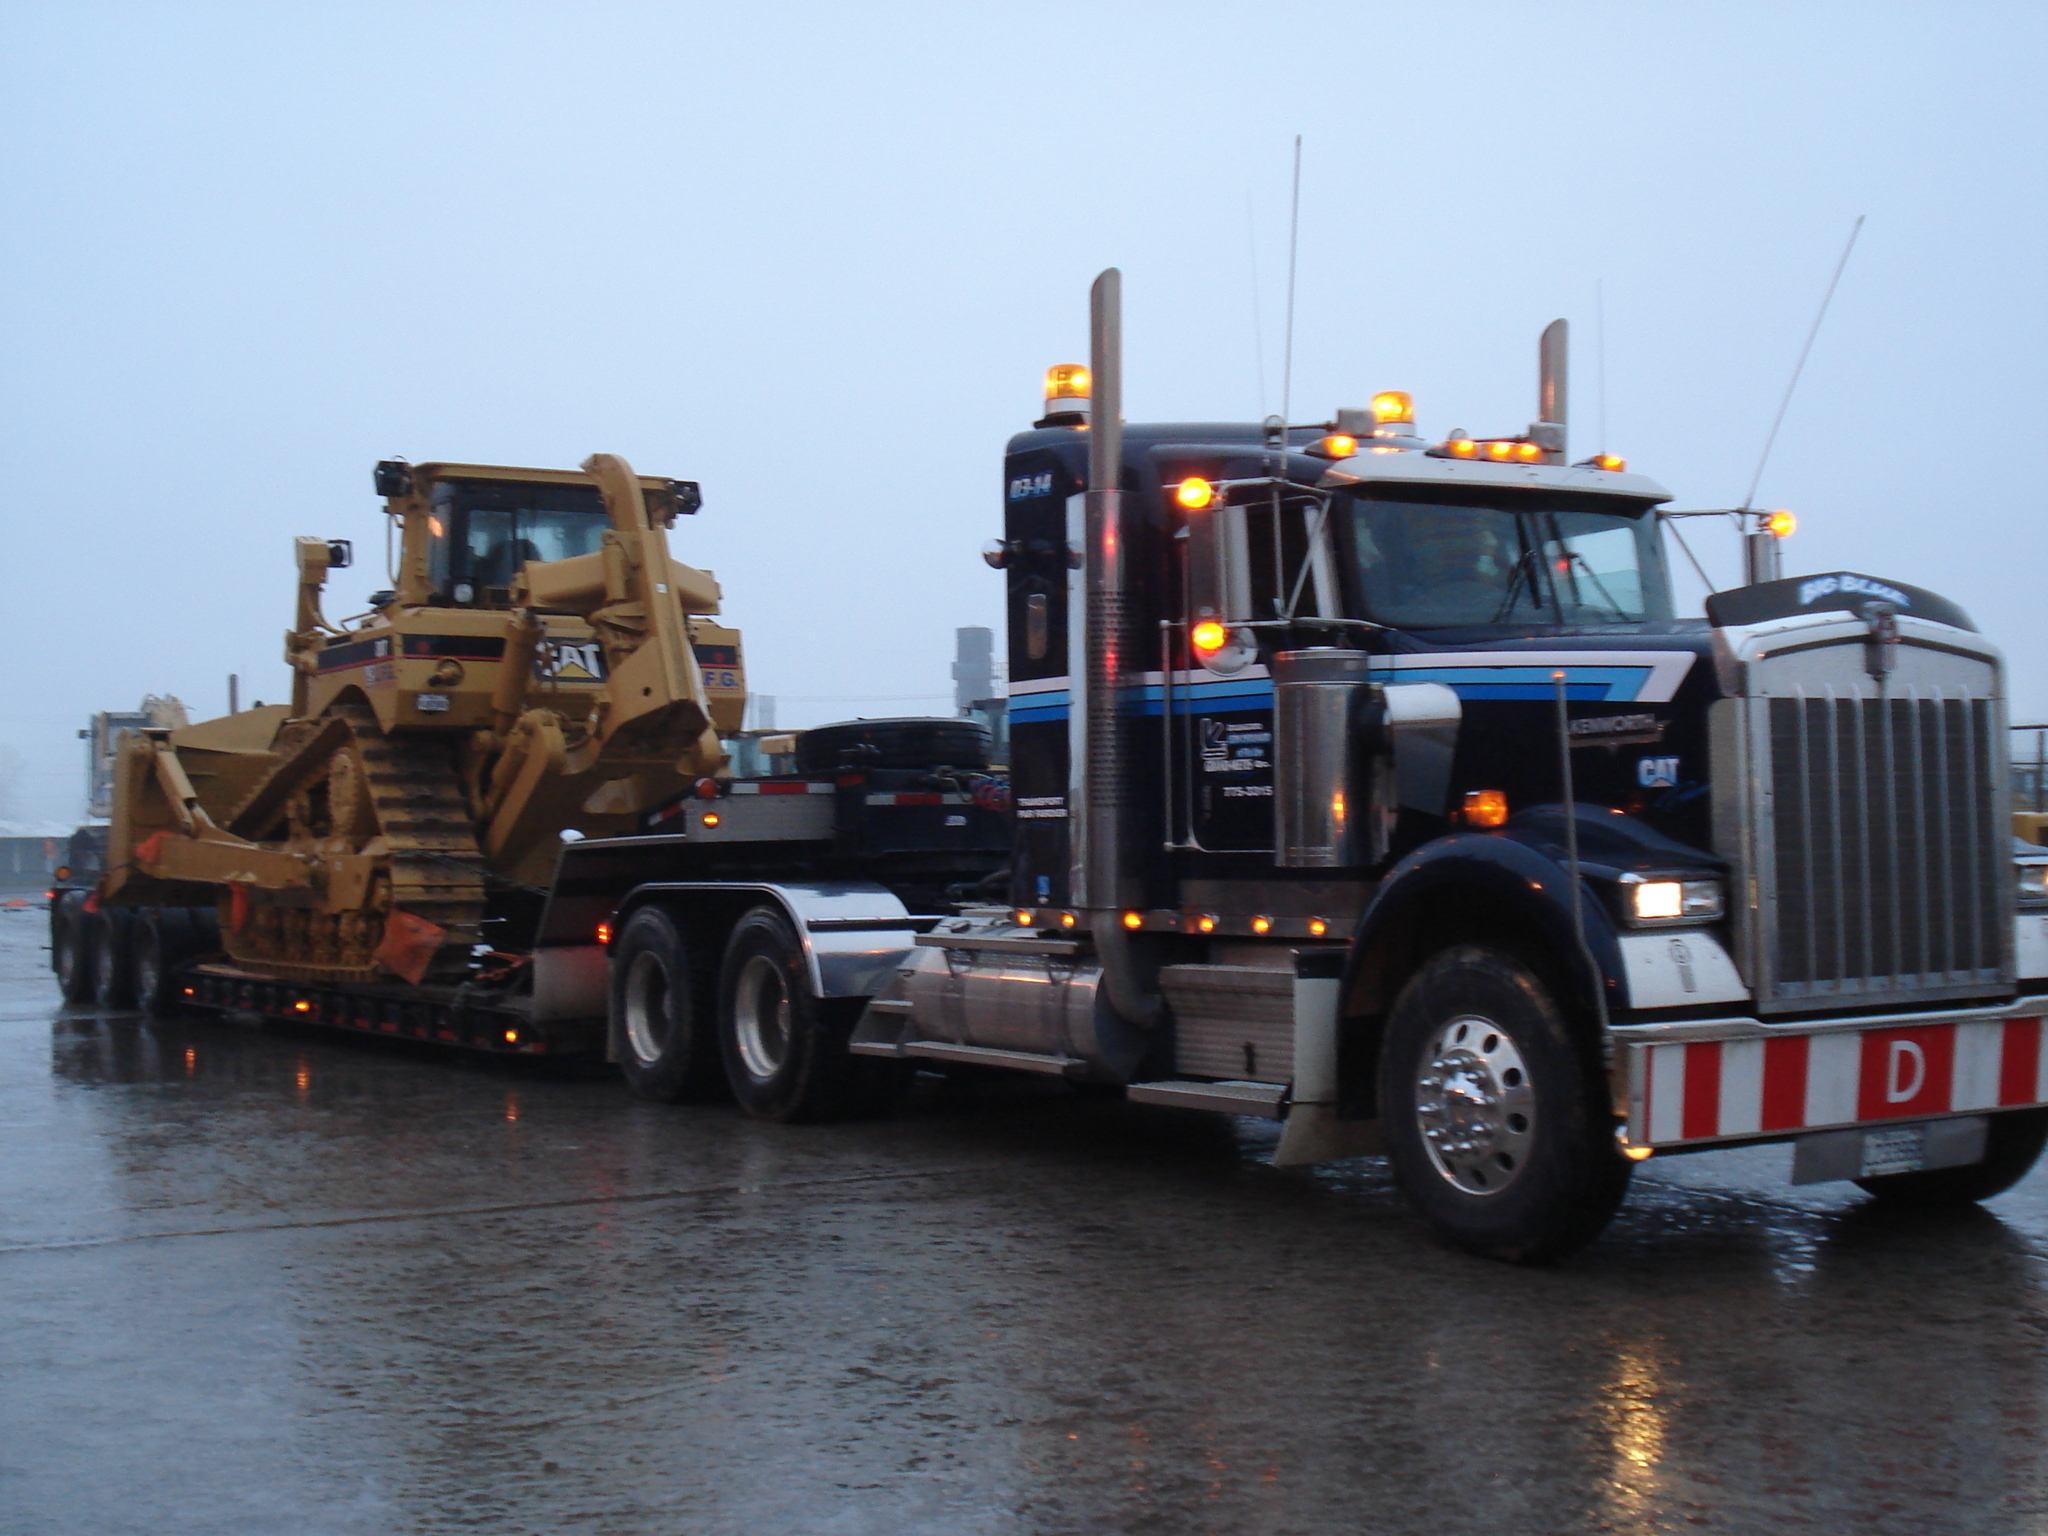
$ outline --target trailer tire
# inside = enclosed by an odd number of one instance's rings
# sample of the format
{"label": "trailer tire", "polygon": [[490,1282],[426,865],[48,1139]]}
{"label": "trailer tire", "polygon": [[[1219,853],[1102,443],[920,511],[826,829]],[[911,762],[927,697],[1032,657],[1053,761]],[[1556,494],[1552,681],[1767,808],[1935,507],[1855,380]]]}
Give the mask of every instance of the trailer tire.
{"label": "trailer tire", "polygon": [[720,1083],[707,978],[673,916],[661,907],[643,907],[627,921],[612,950],[610,1009],[612,1053],[632,1094],[658,1103],[718,1098]]}
{"label": "trailer tire", "polygon": [[57,978],[62,996],[67,1003],[90,1004],[96,996],[97,975],[92,942],[94,925],[91,914],[84,912],[85,893],[75,890],[61,893],[52,913],[52,968]]}
{"label": "trailer tire", "polygon": [[720,1041],[728,1079],[739,1105],[755,1117],[782,1122],[818,1121],[880,1112],[894,1105],[912,1075],[903,1063],[853,1056],[846,1047],[865,1002],[861,999],[820,999],[814,994],[801,942],[787,916],[777,907],[762,906],[747,913],[733,929],[722,966],[719,993]]}
{"label": "trailer tire", "polygon": [[128,1009],[135,1004],[132,982],[131,951],[135,925],[133,912],[123,908],[104,908],[92,918],[94,983],[97,1005],[104,1009]]}
{"label": "trailer tire", "polygon": [[1596,1054],[1573,1030],[1543,983],[1529,967],[1503,950],[1460,944],[1437,953],[1408,981],[1394,1004],[1382,1046],[1379,1076],[1380,1111],[1395,1177],[1431,1226],[1448,1242],[1479,1254],[1524,1264],[1551,1263],[1586,1245],[1610,1222],[1626,1191],[1633,1168],[1616,1146],[1607,1089]]}
{"label": "trailer tire", "polygon": [[1936,1209],[1966,1205],[1989,1199],[2011,1188],[2031,1171],[2048,1142],[2048,1108],[1998,1113],[1988,1120],[1985,1156],[1977,1163],[1956,1167],[1861,1178],[1853,1181],[1877,1201],[1897,1208]]}
{"label": "trailer tire", "polygon": [[171,1017],[179,1012],[182,999],[176,983],[176,966],[199,948],[198,927],[190,910],[175,907],[150,909],[137,914],[129,938],[129,985],[136,1007],[155,1018]]}

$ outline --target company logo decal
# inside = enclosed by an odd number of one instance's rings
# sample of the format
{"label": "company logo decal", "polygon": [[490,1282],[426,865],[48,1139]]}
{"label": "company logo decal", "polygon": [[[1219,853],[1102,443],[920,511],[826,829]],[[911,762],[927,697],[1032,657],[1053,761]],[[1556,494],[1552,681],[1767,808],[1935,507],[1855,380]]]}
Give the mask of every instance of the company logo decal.
{"label": "company logo decal", "polygon": [[544,643],[536,659],[535,670],[537,676],[552,681],[587,682],[602,681],[606,673],[601,646],[595,640],[587,641],[550,640]]}
{"label": "company logo decal", "polygon": [[1053,475],[1049,472],[1043,472],[1035,475],[1016,478],[1009,482],[1009,499],[1014,500],[1026,499],[1051,494]]}
{"label": "company logo decal", "polygon": [[1870,596],[1910,610],[1912,603],[1902,591],[1871,579],[1845,573],[1809,579],[1801,583],[1799,600],[1802,606],[1809,605],[1822,598],[1840,593]]}

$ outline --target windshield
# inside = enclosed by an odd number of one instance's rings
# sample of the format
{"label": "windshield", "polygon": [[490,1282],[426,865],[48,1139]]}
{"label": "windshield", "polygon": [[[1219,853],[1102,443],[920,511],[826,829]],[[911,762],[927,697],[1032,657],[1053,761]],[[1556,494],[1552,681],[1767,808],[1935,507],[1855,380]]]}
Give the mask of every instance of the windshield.
{"label": "windshield", "polygon": [[494,482],[443,482],[435,487],[431,558],[433,584],[460,602],[505,603],[510,585],[523,564],[534,561],[553,561],[597,552],[610,522],[596,487],[526,485]]}
{"label": "windshield", "polygon": [[1524,501],[1487,506],[1464,501],[1393,500],[1355,495],[1348,498],[1350,561],[1363,602],[1363,617],[1404,630],[1540,624],[1578,626],[1631,623],[1670,618],[1672,610],[1654,516],[1646,511],[1634,517],[1581,509],[1558,497],[1547,507]]}

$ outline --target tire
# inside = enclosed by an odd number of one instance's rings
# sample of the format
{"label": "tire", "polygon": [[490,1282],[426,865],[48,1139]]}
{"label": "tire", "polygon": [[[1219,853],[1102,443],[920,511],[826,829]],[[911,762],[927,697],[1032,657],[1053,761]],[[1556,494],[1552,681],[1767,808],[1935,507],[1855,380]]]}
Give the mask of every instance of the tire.
{"label": "tire", "polygon": [[1414,1205],[1442,1238],[1473,1253],[1526,1264],[1554,1262],[1584,1246],[1605,1229],[1626,1192],[1633,1168],[1618,1149],[1607,1088],[1592,1042],[1575,1032],[1541,981],[1525,964],[1501,950],[1462,944],[1434,955],[1400,992],[1382,1044],[1379,1078],[1380,1111],[1395,1175]]}
{"label": "tire", "polygon": [[198,927],[187,908],[155,908],[137,914],[131,930],[128,948],[129,989],[135,1005],[152,1017],[172,1017],[181,1011],[182,999],[176,979],[178,964],[198,950]]}
{"label": "tire", "polygon": [[2048,1142],[2048,1108],[1997,1113],[1989,1119],[1985,1156],[1977,1164],[1864,1178],[1853,1181],[1877,1201],[1901,1208],[1934,1209],[1958,1207],[1989,1199],[2011,1188],[2031,1171]]}
{"label": "tire", "polygon": [[84,911],[85,894],[80,891],[67,891],[60,896],[52,915],[52,964],[64,1001],[74,1004],[91,1004],[98,988],[92,941],[95,926],[92,916]]}
{"label": "tire", "polygon": [[660,908],[644,907],[629,918],[612,950],[610,1017],[612,1052],[630,1091],[637,1097],[661,1103],[718,1097],[721,1086],[708,985],[673,916]]}
{"label": "tire", "polygon": [[103,908],[92,920],[93,969],[96,1000],[100,1008],[118,1010],[131,1008],[135,1002],[132,986],[131,947],[135,924],[133,912],[122,908]]}
{"label": "tire", "polygon": [[864,1003],[858,999],[819,999],[814,995],[802,946],[788,918],[779,908],[763,906],[747,913],[733,929],[721,969],[719,993],[720,1044],[728,1080],[737,1103],[755,1117],[782,1122],[816,1121],[882,1112],[896,1104],[913,1074],[907,1064],[853,1056],[846,1046]]}

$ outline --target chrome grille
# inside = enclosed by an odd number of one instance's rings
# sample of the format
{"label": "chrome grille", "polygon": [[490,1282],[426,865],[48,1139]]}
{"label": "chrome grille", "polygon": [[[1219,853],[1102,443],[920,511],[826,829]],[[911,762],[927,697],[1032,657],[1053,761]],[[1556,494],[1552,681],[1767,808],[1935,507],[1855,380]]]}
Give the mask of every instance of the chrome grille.
{"label": "chrome grille", "polygon": [[1764,908],[1762,1004],[1779,1008],[1994,992],[2008,980],[2009,917],[2006,910],[1996,750],[2000,720],[1993,700],[1940,689],[1918,697],[1894,685],[1881,697],[1868,688],[1780,691],[1755,703],[1768,799],[1758,829],[1759,872],[1770,901]]}

